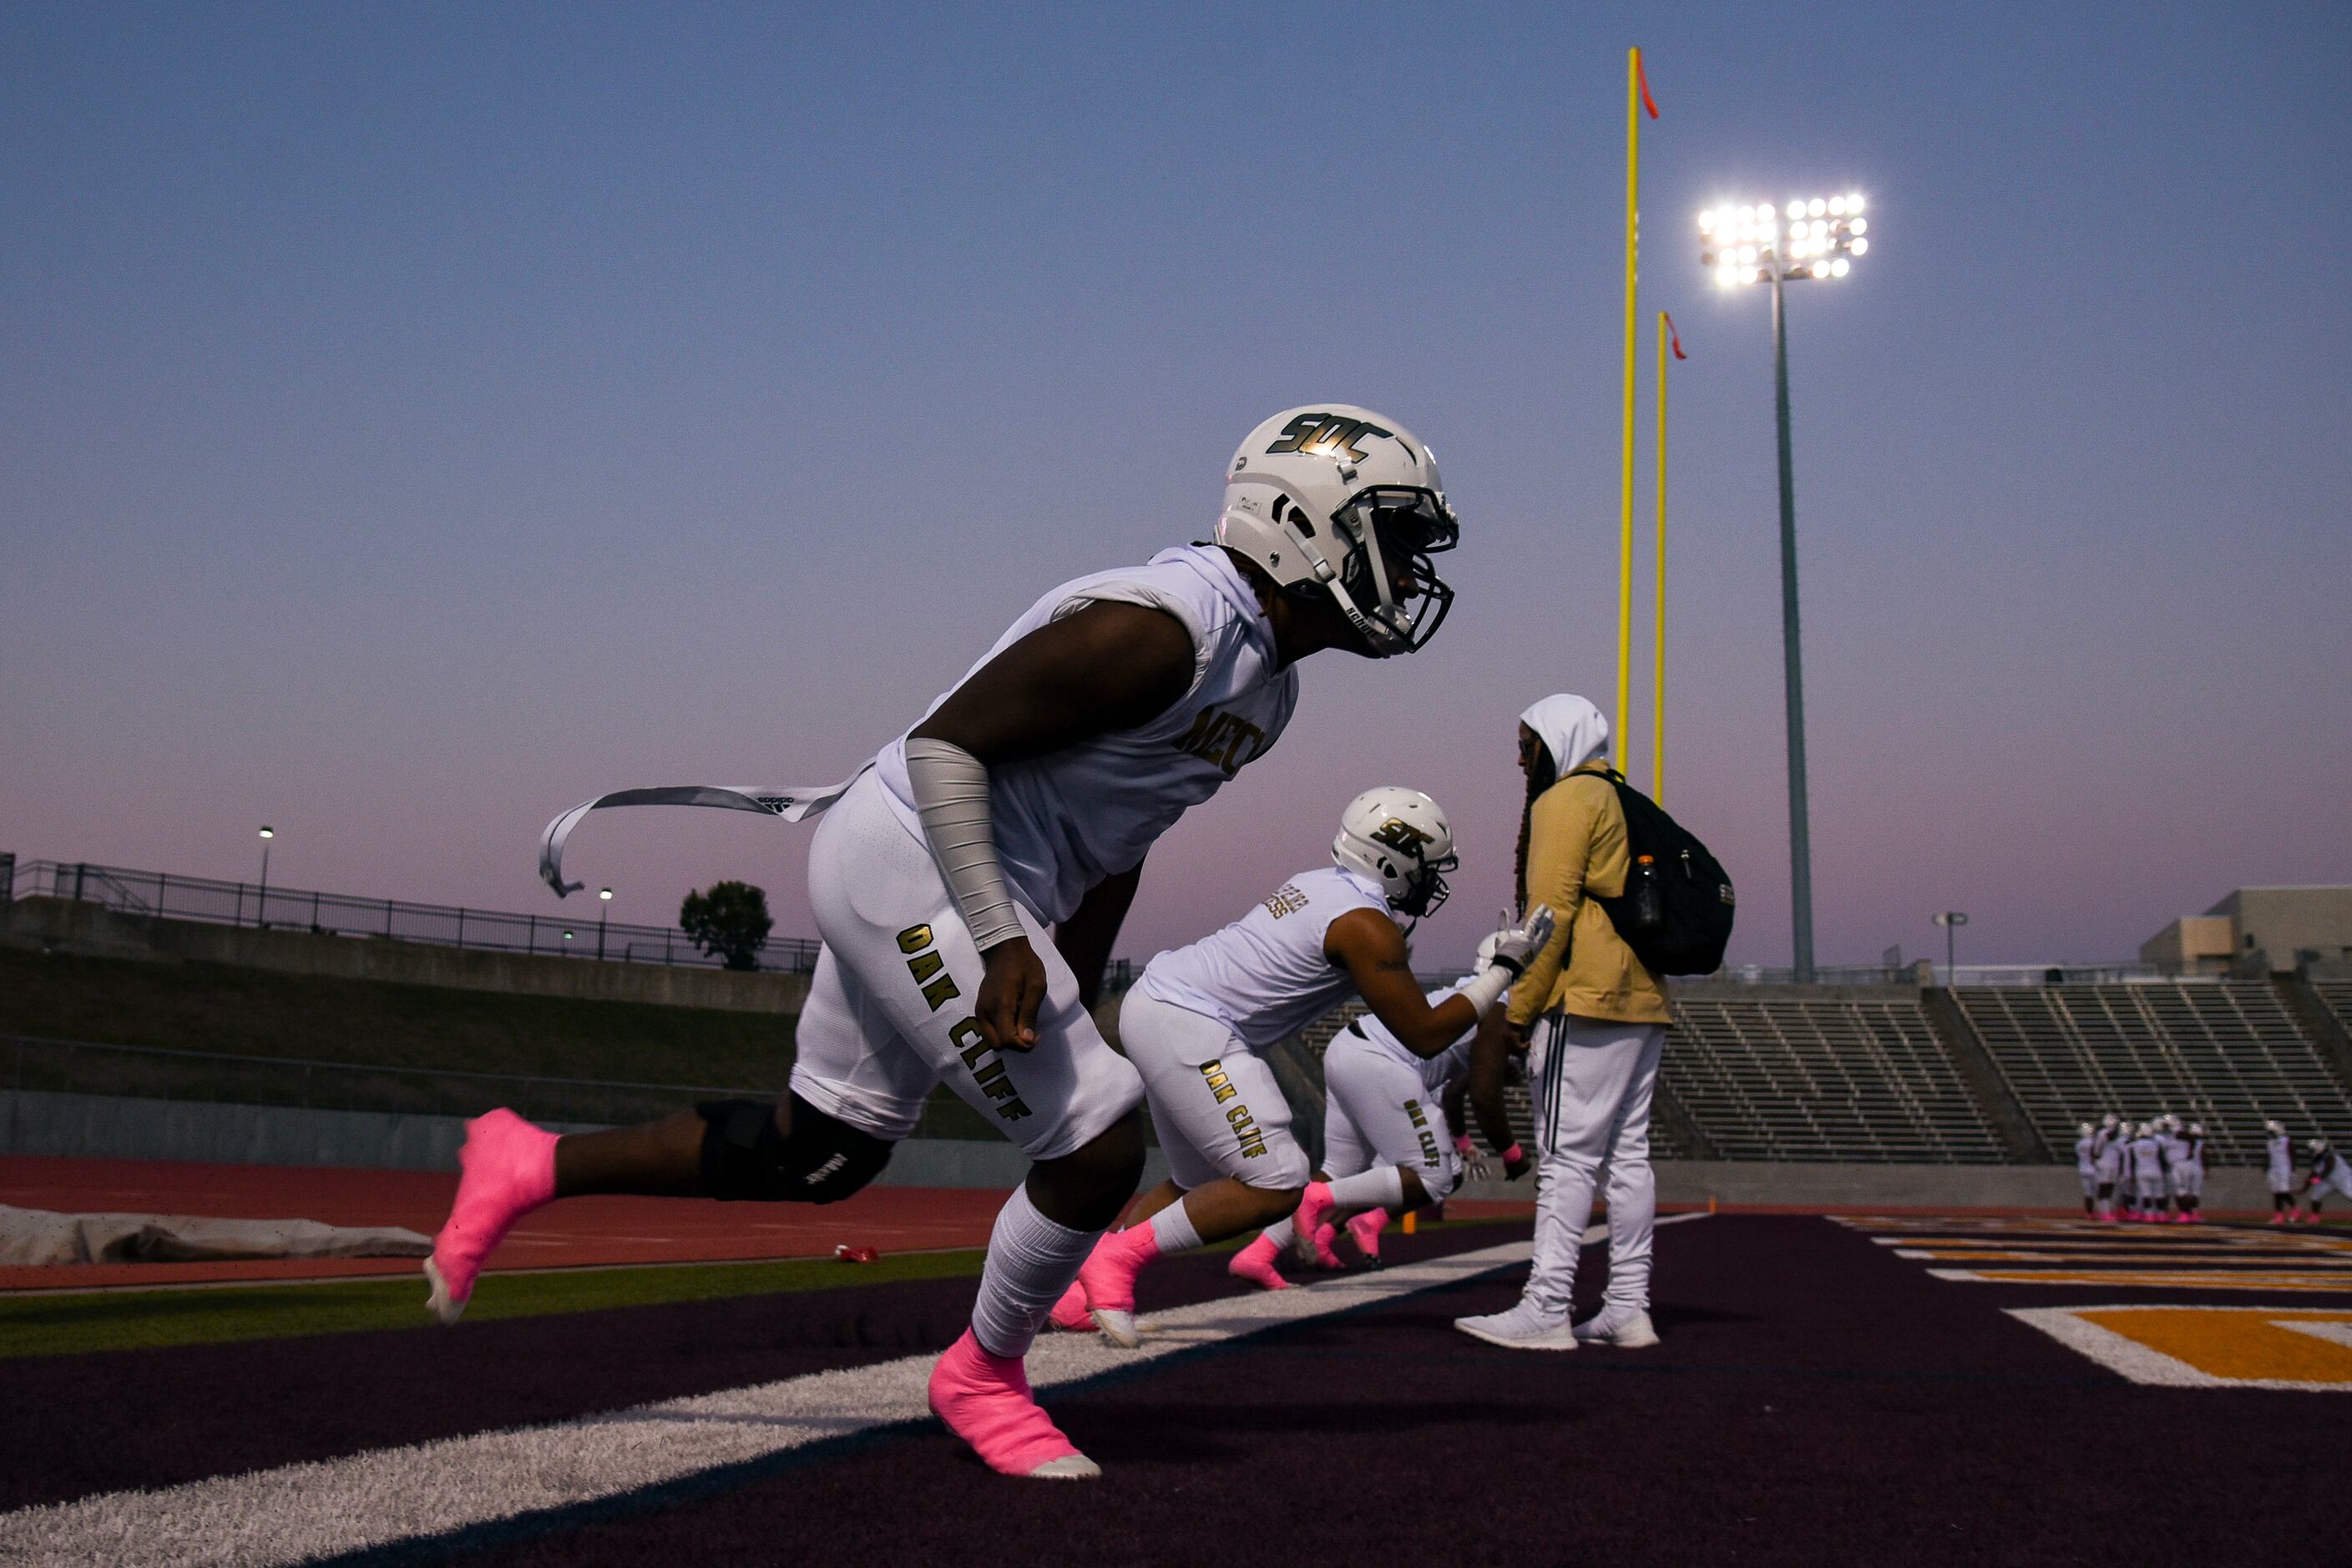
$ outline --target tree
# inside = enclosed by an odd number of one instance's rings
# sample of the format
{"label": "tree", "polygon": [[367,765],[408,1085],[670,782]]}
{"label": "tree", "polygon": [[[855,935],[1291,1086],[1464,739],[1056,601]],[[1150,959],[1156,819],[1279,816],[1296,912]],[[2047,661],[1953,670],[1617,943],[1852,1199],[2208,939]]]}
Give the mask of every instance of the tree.
{"label": "tree", "polygon": [[681,905],[679,923],[684,933],[705,953],[722,957],[726,969],[750,972],[758,968],[757,954],[773,926],[762,889],[739,880],[722,880],[702,892],[689,892]]}

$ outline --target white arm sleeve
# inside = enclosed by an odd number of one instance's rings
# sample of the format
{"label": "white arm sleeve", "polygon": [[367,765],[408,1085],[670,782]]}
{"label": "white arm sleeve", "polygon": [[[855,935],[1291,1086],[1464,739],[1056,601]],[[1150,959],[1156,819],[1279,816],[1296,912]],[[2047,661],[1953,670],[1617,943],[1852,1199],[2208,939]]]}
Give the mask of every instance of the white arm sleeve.
{"label": "white arm sleeve", "polygon": [[987,768],[973,754],[950,742],[911,737],[904,744],[908,780],[929,848],[977,947],[982,953],[1011,937],[1024,935],[993,844]]}

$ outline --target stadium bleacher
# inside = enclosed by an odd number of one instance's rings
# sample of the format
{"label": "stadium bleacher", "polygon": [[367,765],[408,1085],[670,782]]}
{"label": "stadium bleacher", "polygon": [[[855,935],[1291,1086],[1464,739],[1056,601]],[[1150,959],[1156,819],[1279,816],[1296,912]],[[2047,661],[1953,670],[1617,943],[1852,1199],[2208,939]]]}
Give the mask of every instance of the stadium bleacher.
{"label": "stadium bleacher", "polygon": [[2003,1077],[2052,1149],[2072,1149],[2077,1123],[2112,1110],[2140,1120],[2166,1110],[2205,1124],[2215,1164],[2259,1164],[2264,1118],[2278,1117],[2302,1136],[2317,1130],[2352,1128],[2352,1097],[2269,984],[2259,981],[2027,987],[1960,987],[1955,997]]}
{"label": "stadium bleacher", "polygon": [[[1654,1158],[1687,1160],[1710,1152],[1722,1159],[1995,1164],[2004,1158],[2000,1142],[1938,1043],[1916,996],[1800,996],[1743,988],[1732,996],[1675,997],[1677,1023],[1664,1057],[1658,1093],[1664,1105],[1651,1125]],[[1304,1044],[1318,1058],[1332,1036],[1362,1009],[1351,1004],[1307,1030]],[[1507,1091],[1507,1106],[1523,1140],[1533,1137],[1531,1102],[1524,1085]],[[1713,1146],[1709,1152],[1689,1147],[1678,1134],[1678,1125],[1690,1125]]]}
{"label": "stadium bleacher", "polygon": [[1916,996],[1816,996],[1761,992],[1752,996],[1675,996],[1676,1025],[1662,1068],[1661,1081],[1724,1159],[1875,1163],[1998,1163],[2006,1157],[2000,1139],[1935,1035]]}
{"label": "stadium bleacher", "polygon": [[2352,981],[2337,980],[2315,980],[2310,983],[2312,990],[2320,997],[2341,1028],[2352,1033]]}

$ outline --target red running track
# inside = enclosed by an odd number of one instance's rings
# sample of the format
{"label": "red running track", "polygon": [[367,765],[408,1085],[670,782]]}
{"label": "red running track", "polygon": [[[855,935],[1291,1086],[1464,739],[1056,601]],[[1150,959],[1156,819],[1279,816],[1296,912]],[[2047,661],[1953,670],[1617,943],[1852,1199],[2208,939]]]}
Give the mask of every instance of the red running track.
{"label": "red running track", "polygon": [[[568,1200],[530,1215],[491,1257],[490,1270],[758,1260],[830,1256],[838,1244],[871,1247],[885,1254],[985,1246],[1003,1190],[877,1186],[830,1205],[726,1204],[702,1199],[593,1196]],[[344,1226],[398,1226],[431,1236],[444,1220],[456,1188],[456,1173],[442,1173],[0,1156],[0,1204],[66,1212],[132,1212],[246,1218],[301,1218]],[[0,1267],[0,1291],[412,1274],[419,1266],[413,1258]],[[1452,1205],[1457,1218],[1526,1212],[1528,1205],[1465,1203]]]}

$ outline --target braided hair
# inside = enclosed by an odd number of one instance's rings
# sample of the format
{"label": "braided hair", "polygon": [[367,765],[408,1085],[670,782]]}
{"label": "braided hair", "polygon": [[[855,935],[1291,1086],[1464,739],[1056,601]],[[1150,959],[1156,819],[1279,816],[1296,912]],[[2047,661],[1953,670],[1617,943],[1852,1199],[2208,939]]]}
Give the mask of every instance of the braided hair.
{"label": "braided hair", "polygon": [[1527,788],[1516,848],[1516,883],[1518,910],[1523,916],[1528,907],[1528,867],[1530,845],[1532,807],[1538,798],[1558,782],[1558,765],[1549,748],[1539,737],[1522,741],[1522,748],[1528,752]]}

